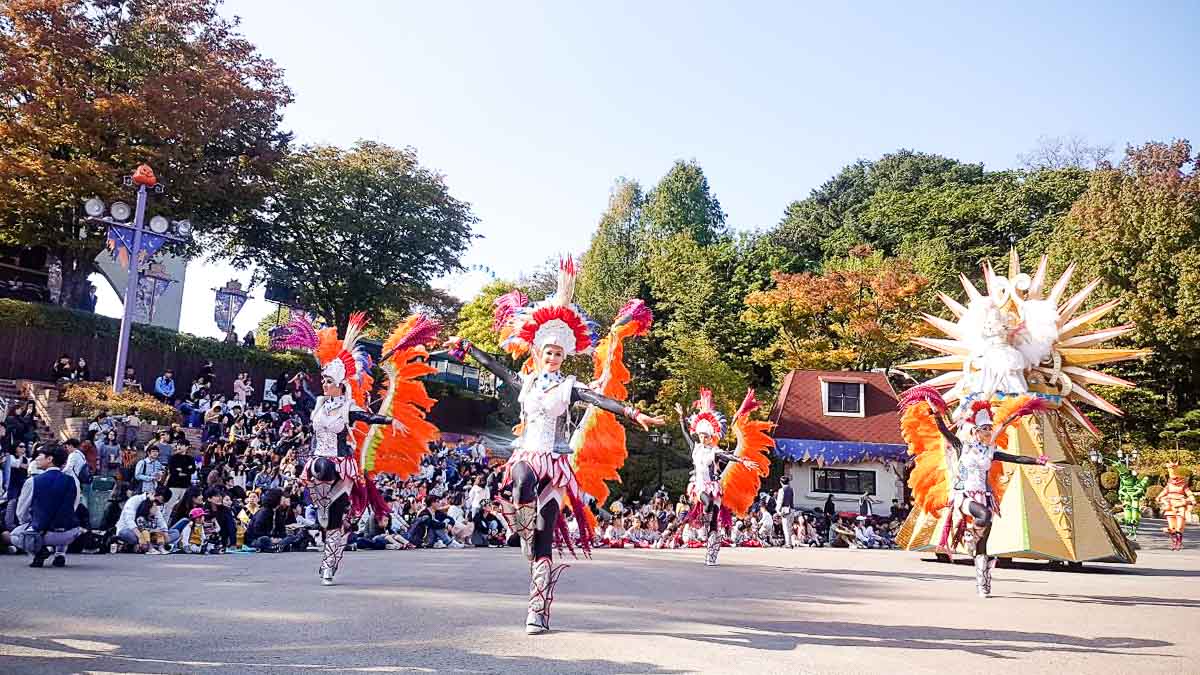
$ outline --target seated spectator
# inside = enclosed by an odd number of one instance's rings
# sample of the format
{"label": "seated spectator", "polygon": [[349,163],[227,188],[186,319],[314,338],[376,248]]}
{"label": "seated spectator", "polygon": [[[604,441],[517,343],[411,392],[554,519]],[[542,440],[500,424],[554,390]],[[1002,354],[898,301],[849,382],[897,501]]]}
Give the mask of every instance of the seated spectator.
{"label": "seated spectator", "polygon": [[261,507],[252,519],[251,524],[246,533],[246,539],[252,547],[261,552],[281,552],[305,549],[303,536],[297,533],[289,533],[286,527],[296,521],[290,498],[279,488],[273,488],[263,494]]}
{"label": "seated spectator", "polygon": [[141,391],[141,383],[137,376],[133,367],[127,367],[124,375],[123,382],[125,387]]}
{"label": "seated spectator", "polygon": [[839,548],[858,548],[854,527],[851,521],[847,518],[843,517],[831,525],[831,546]]}
{"label": "seated spectator", "polygon": [[473,519],[474,526],[471,538],[472,545],[479,547],[502,546],[505,539],[504,533],[505,529],[499,517],[495,514],[492,502],[483,502]]}
{"label": "seated spectator", "polygon": [[155,380],[155,396],[161,401],[170,405],[174,405],[176,399],[175,394],[176,386],[172,369],[167,369]]}
{"label": "seated spectator", "polygon": [[205,552],[205,530],[204,526],[205,510],[201,507],[195,507],[189,511],[184,527],[179,538],[176,550],[183,553],[200,554]]}
{"label": "seated spectator", "polygon": [[823,543],[811,516],[805,514],[799,522],[798,525],[800,529],[798,534],[798,538],[802,545],[813,547],[821,547]]}
{"label": "seated spectator", "polygon": [[91,381],[90,369],[85,358],[83,357],[79,357],[71,373],[71,379],[78,382],[86,382]]}
{"label": "seated spectator", "polygon": [[202,433],[201,444],[206,446],[212,441],[218,440],[223,436],[221,424],[221,420],[223,415],[221,404],[213,404],[204,415],[204,425]]}
{"label": "seated spectator", "polygon": [[56,382],[61,382],[71,380],[74,369],[71,359],[68,354],[64,353],[59,358],[52,366],[51,371],[51,379]]}
{"label": "seated spectator", "polygon": [[166,546],[178,536],[178,532],[170,530],[160,509],[170,498],[170,491],[164,487],[159,487],[154,492],[135,495],[127,500],[116,525],[116,538],[138,553],[157,554],[167,553]]}
{"label": "seated spectator", "polygon": [[82,531],[76,512],[80,502],[81,492],[78,481],[71,475],[62,471],[67,463],[67,452],[58,446],[44,446],[38,450],[33,464],[41,472],[24,482],[18,499],[17,516],[21,524],[12,531],[11,538],[34,557],[30,567],[42,567],[50,554],[50,546],[54,551],[53,567],[63,567],[66,563],[65,553],[68,547]]}

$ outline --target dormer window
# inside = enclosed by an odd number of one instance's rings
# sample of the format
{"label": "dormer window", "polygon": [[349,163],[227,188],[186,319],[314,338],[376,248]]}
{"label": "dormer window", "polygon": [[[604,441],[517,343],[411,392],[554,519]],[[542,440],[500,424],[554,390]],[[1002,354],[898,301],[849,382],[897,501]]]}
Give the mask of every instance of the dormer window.
{"label": "dormer window", "polygon": [[858,378],[847,378],[843,379],[821,378],[822,407],[824,415],[829,416],[864,417],[864,381]]}

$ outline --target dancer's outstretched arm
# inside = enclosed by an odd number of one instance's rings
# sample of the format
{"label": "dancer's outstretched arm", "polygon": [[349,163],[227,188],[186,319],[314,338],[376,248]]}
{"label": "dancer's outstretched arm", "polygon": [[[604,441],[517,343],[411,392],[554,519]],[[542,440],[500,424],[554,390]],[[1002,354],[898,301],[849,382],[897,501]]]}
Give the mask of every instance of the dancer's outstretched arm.
{"label": "dancer's outstretched arm", "polygon": [[644,430],[648,430],[650,426],[662,426],[666,421],[660,417],[652,417],[641,412],[632,406],[627,406],[620,402],[605,396],[584,385],[576,383],[572,391],[572,402],[578,401],[598,407],[613,414],[622,415],[641,426]]}
{"label": "dancer's outstretched arm", "polygon": [[930,408],[931,414],[940,432],[947,441],[951,444],[955,451],[960,453],[962,448],[962,442],[946,425],[941,415],[931,404]]}
{"label": "dancer's outstretched arm", "polygon": [[451,336],[444,345],[451,350],[451,354],[461,360],[465,355],[469,355],[483,367],[498,377],[513,392],[520,392],[522,388],[520,377],[514,372],[502,365],[489,354],[478,349],[466,339]]}
{"label": "dancer's outstretched arm", "polygon": [[684,410],[680,404],[676,403],[675,408],[679,416],[679,420],[683,436],[690,450],[694,449],[694,442],[686,425]]}
{"label": "dancer's outstretched arm", "polygon": [[1031,465],[1045,465],[1053,467],[1054,463],[1050,462],[1047,456],[1043,455],[1036,458],[1014,455],[1000,451],[993,451],[993,459],[997,461],[1020,464]]}

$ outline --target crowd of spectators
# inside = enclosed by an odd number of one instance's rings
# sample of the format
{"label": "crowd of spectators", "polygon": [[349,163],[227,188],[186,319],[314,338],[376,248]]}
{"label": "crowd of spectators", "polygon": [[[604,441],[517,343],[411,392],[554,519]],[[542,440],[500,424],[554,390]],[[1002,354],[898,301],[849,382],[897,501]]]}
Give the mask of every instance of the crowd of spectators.
{"label": "crowd of spectators", "polygon": [[[132,552],[155,555],[173,552],[208,554],[318,550],[322,544],[315,510],[297,479],[299,451],[310,443],[308,417],[314,400],[306,375],[282,373],[266,392],[258,392],[247,372],[222,387],[215,379],[211,361],[185,390],[168,369],[155,380],[153,395],[180,410],[182,424],[152,427],[146,441],[145,424],[136,414],[116,416],[101,412],[90,421],[84,439],[66,442],[68,457],[64,472],[78,479],[82,496],[79,521],[89,525],[74,548],[102,552]],[[403,480],[383,473],[375,477],[389,511],[363,514],[349,538],[348,549],[397,550],[419,547],[447,548],[512,546],[517,542],[498,512],[504,462],[474,438],[449,438],[434,445],[415,475]],[[763,492],[745,518],[735,520],[725,544],[733,546],[847,546],[853,548],[889,547],[901,519],[894,509],[890,519],[832,513],[831,505],[808,512],[777,508],[776,497]],[[598,524],[593,547],[668,548],[702,547],[708,535],[703,523],[684,523],[691,504],[684,495],[673,502],[661,488],[651,499],[617,498],[605,510],[591,505]],[[32,406],[19,403],[8,411],[0,429],[3,475],[0,493],[8,505],[0,532],[16,527],[15,505],[23,483],[37,470],[31,461],[39,440]],[[96,475],[115,481],[102,513],[90,514],[87,507]],[[580,524],[567,508],[568,531],[577,539]],[[54,365],[65,373],[73,364],[66,356]],[[189,441],[188,426],[199,430],[199,444]]]}

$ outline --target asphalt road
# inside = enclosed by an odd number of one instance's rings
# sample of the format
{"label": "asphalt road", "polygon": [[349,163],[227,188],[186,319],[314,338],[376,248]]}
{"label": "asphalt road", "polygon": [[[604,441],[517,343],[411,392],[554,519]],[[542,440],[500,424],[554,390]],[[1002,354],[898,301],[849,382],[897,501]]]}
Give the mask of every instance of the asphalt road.
{"label": "asphalt road", "polygon": [[0,555],[0,673],[291,673],[295,672],[756,673],[1186,673],[1200,671],[1200,528],[1192,527],[1188,551],[1166,552],[1162,538],[1143,533],[1141,559],[1136,566],[1089,565],[1081,572],[1053,571],[1038,563],[996,570],[993,599],[975,598],[972,567],[931,562],[916,554],[889,551],[725,549],[718,568],[704,568],[700,551],[598,551],[591,561],[578,561],[564,574],[554,606],[554,633],[532,638],[523,634],[528,568],[516,550],[441,550],[347,553],[337,587],[321,588],[316,578],[317,554],[194,556],[74,556],[68,569],[27,569],[27,558]]}

